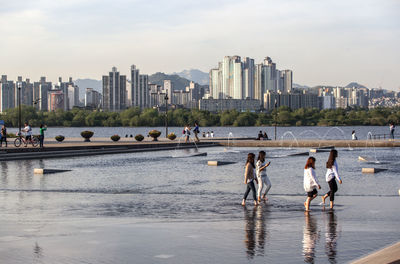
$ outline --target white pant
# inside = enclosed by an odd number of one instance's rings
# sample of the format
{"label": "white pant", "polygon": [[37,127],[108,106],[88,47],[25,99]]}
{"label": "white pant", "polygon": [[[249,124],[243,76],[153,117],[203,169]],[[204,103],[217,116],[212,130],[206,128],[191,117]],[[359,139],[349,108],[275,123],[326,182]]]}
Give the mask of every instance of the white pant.
{"label": "white pant", "polygon": [[271,187],[272,186],[270,181],[268,177],[267,176],[263,176],[261,177],[257,177],[258,181],[258,197],[261,197],[261,194],[264,187],[265,187],[265,191],[264,191],[263,195],[267,195],[267,194]]}

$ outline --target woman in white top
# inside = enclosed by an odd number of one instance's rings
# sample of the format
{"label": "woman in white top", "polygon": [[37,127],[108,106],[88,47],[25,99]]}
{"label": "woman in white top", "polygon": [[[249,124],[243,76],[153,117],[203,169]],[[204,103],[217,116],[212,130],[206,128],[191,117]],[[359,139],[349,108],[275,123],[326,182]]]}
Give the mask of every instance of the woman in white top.
{"label": "woman in white top", "polygon": [[265,159],[266,155],[265,151],[260,151],[258,157],[256,164],[256,173],[258,181],[258,202],[262,201],[261,200],[261,194],[264,187],[265,187],[265,190],[262,196],[262,199],[267,200],[266,196],[271,187],[271,183],[268,177],[267,176],[266,169],[270,164],[270,162],[266,163]]}
{"label": "woman in white top", "polygon": [[186,125],[184,129],[185,139],[185,143],[187,143],[189,141],[190,144],[190,131],[191,129],[189,125]]}
{"label": "woman in white top", "polygon": [[357,140],[357,137],[354,129],[352,132],[352,140]]}
{"label": "woman in white top", "polygon": [[325,200],[329,195],[330,199],[330,208],[332,209],[334,205],[334,195],[336,191],[337,193],[338,187],[337,188],[336,178],[341,185],[342,181],[338,173],[338,167],[336,161],[338,154],[337,150],[333,149],[332,149],[329,156],[326,166],[327,170],[326,175],[326,183],[327,181],[330,189],[329,192],[322,197],[322,201],[324,205],[325,204]]}
{"label": "woman in white top", "polygon": [[307,193],[307,198],[305,202],[304,203],[305,209],[306,211],[310,211],[309,206],[310,208],[310,202],[316,197],[318,193],[316,189],[316,188],[321,189],[321,188],[317,180],[315,173],[315,163],[316,159],[313,157],[309,157],[305,166],[304,173],[304,189]]}

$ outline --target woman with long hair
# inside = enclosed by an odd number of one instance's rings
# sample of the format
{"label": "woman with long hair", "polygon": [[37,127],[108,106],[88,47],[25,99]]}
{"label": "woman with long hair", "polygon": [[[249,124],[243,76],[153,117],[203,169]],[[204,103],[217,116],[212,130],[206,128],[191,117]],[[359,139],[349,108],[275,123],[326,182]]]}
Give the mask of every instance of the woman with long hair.
{"label": "woman with long hair", "polygon": [[307,193],[307,198],[305,202],[304,203],[305,209],[306,211],[310,211],[310,202],[317,196],[318,192],[316,188],[321,189],[321,187],[318,182],[316,177],[315,170],[315,163],[316,159],[313,157],[309,157],[307,160],[304,170],[304,189]]}
{"label": "woman with long hair", "polygon": [[254,201],[254,205],[258,205],[256,194],[256,192],[254,182],[254,181],[258,182],[254,175],[254,171],[255,167],[254,162],[255,158],[255,154],[253,153],[248,153],[247,159],[245,167],[245,177],[244,182],[247,186],[242,202],[243,207],[244,206],[246,202],[247,197],[251,189]]}
{"label": "woman with long hair", "polygon": [[[260,200],[262,199],[267,200],[266,196],[271,187],[271,183],[268,177],[266,172],[266,168],[270,165],[270,162],[267,163],[265,159],[266,155],[266,151],[260,151],[258,155],[258,156],[256,164],[256,172],[258,183],[258,202],[262,201]],[[265,186],[265,190],[264,192],[261,197],[261,195],[262,191]]]}
{"label": "woman with long hair", "polygon": [[341,185],[342,181],[338,173],[338,167],[336,161],[337,156],[338,158],[338,154],[337,150],[333,149],[332,149],[329,156],[328,160],[326,164],[327,171],[326,174],[326,183],[327,181],[330,189],[323,197],[322,195],[322,201],[325,206],[325,200],[329,195],[330,199],[330,208],[332,209],[334,205],[334,195],[336,191],[337,193],[338,187],[336,182],[336,178]]}

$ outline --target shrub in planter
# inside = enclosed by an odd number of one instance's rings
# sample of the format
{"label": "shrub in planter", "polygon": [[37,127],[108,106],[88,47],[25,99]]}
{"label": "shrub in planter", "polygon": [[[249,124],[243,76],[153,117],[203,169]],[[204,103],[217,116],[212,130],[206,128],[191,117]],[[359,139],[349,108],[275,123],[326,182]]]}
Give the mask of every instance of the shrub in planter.
{"label": "shrub in planter", "polygon": [[90,131],[82,131],[81,134],[82,137],[85,138],[84,142],[90,142],[90,138],[94,135],[94,132]]}
{"label": "shrub in planter", "polygon": [[140,142],[143,141],[144,137],[143,135],[139,134],[135,136],[135,139]]}
{"label": "shrub in planter", "polygon": [[167,138],[171,140],[177,139],[176,138],[176,137],[175,133],[172,133],[168,134]]}
{"label": "shrub in planter", "polygon": [[110,137],[112,141],[114,141],[115,142],[120,140],[120,136],[118,135],[114,135]]}
{"label": "shrub in planter", "polygon": [[61,142],[65,139],[65,137],[61,135],[59,135],[55,137],[56,141]]}
{"label": "shrub in planter", "polygon": [[157,130],[152,130],[148,133],[149,135],[149,136],[153,138],[153,141],[158,141],[157,139],[161,134],[161,132]]}

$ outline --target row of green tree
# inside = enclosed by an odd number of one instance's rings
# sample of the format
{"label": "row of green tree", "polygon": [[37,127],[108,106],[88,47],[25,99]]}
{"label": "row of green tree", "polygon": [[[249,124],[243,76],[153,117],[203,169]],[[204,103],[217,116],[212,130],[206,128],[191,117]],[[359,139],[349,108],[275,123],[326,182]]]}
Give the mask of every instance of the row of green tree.
{"label": "row of green tree", "polygon": [[[180,109],[170,110],[168,113],[168,122],[169,126],[184,126],[188,124],[193,125],[196,120],[200,126],[270,126],[276,123],[280,126],[333,126],[356,125],[386,125],[390,122],[400,123],[400,108],[350,109],[319,110],[317,109],[303,109],[292,110],[286,107],[281,107],[268,113],[239,112],[235,110],[213,113],[207,111]],[[130,108],[120,112],[107,112],[76,109],[69,111],[58,110],[54,112],[39,111],[32,107],[26,106],[22,106],[22,122],[28,122],[33,126],[38,126],[41,124],[52,126],[78,127],[83,126],[104,126],[108,127],[123,126],[165,126],[165,113],[159,112],[155,109],[148,109]],[[18,108],[8,110],[0,115],[0,119],[5,121],[6,126],[18,127]]]}

